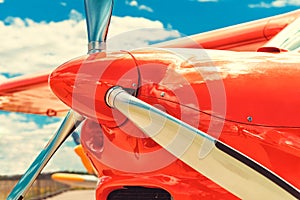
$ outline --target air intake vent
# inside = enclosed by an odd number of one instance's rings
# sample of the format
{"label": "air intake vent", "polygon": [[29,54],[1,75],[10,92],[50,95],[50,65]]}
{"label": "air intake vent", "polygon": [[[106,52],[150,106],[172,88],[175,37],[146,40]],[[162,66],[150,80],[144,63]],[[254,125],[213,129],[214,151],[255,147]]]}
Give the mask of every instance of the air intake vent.
{"label": "air intake vent", "polygon": [[151,188],[139,187],[127,186],[129,187],[125,187],[122,189],[116,190],[110,193],[107,199],[108,200],[172,200],[171,195],[166,191],[162,189],[156,188]]}

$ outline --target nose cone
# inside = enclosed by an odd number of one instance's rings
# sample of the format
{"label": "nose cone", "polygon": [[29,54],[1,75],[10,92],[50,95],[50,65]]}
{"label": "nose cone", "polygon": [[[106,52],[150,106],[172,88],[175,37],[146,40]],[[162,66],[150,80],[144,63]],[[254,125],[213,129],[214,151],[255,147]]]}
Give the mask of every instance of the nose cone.
{"label": "nose cone", "polygon": [[125,120],[125,117],[117,111],[111,109],[105,102],[105,94],[110,88],[117,85],[135,91],[138,84],[138,73],[136,64],[130,55],[125,52],[110,53],[104,52],[100,52],[94,54],[83,56],[64,63],[52,72],[49,79],[49,84],[54,94],[68,106],[74,110],[87,117],[97,120],[102,124],[104,124],[109,127],[114,127],[121,123]]}

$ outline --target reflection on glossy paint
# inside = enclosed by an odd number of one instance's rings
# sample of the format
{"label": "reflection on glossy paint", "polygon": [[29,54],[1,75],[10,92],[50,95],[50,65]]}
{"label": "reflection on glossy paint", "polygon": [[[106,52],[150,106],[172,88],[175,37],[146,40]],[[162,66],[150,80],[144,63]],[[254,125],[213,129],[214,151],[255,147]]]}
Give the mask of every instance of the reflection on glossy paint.
{"label": "reflection on glossy paint", "polygon": [[[264,165],[297,187],[300,188],[299,159],[299,134],[300,125],[297,117],[300,110],[300,95],[299,88],[300,60],[299,56],[291,53],[278,57],[274,54],[258,53],[245,54],[247,53],[209,50],[205,51],[193,50],[186,50],[185,54],[177,56],[181,52],[177,49],[167,50],[145,49],[130,52],[130,56],[124,54],[119,57],[109,53],[105,56],[93,55],[94,59],[77,61],[74,69],[73,61],[58,69],[50,82],[51,86],[59,83],[61,88],[65,89],[62,96],[59,90],[54,91],[68,106],[74,106],[73,101],[82,102],[75,98],[79,96],[72,96],[73,88],[67,96],[64,92],[74,84],[74,77],[63,82],[57,80],[70,70],[74,72],[80,68],[96,67],[103,66],[108,72],[104,78],[95,76],[94,71],[81,69],[83,77],[94,75],[94,83],[99,82],[104,84],[97,84],[90,87],[104,87],[100,90],[91,89],[97,94],[86,95],[90,103],[82,104],[82,107],[73,108],[99,122],[101,126],[96,123],[102,130],[85,131],[87,139],[83,134],[82,142],[86,149],[88,155],[101,175],[111,176],[111,184],[121,176],[129,176],[123,180],[132,186],[133,180],[142,185],[153,185],[153,181],[148,182],[143,179],[146,172],[136,173],[129,175],[122,170],[115,169],[104,163],[102,151],[106,151],[105,144],[109,142],[114,145],[114,150],[129,151],[128,157],[120,156],[110,161],[111,157],[106,157],[106,161],[117,166],[120,162],[127,165],[139,170],[149,166],[149,163],[158,164],[152,161],[142,162],[143,152],[159,151],[158,145],[151,146],[144,138],[134,137],[140,134],[136,129],[128,129],[131,134],[127,134],[122,125],[118,126],[110,126],[102,120],[113,119],[113,115],[108,112],[109,108],[103,104],[99,104],[103,99],[109,86],[117,85],[122,75],[116,77],[115,69],[121,70],[113,64],[122,66],[122,73],[126,75],[126,70],[139,70],[139,73],[132,73],[130,78],[123,80],[134,80],[134,82],[121,81],[123,87],[133,89],[133,83],[138,83],[137,97],[142,100],[152,105],[158,105],[169,114],[196,127],[229,145]],[[201,178],[193,170],[185,172],[186,164],[179,165],[175,158],[171,164],[160,169],[162,174],[175,177],[179,180],[186,178],[192,173],[195,177]],[[215,184],[210,192],[221,191],[229,194]],[[193,187],[193,184],[202,184],[189,179],[188,187]],[[79,91],[84,93],[90,91],[83,87]],[[104,184],[99,187],[99,191],[109,186]],[[112,58],[111,63],[107,61],[108,56]],[[102,145],[102,134],[106,136]],[[165,187],[163,183],[157,185],[157,187]],[[127,65],[120,65],[126,61]],[[218,81],[222,83],[221,88]],[[83,86],[79,84],[76,88]],[[96,110],[93,105],[97,105]],[[200,193],[195,191],[195,195]],[[252,120],[247,119],[251,116]]]}

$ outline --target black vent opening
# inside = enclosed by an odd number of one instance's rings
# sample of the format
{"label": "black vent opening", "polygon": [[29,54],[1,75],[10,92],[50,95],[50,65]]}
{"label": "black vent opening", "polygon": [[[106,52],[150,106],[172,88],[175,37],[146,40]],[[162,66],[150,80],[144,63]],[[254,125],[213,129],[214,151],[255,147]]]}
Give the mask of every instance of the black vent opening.
{"label": "black vent opening", "polygon": [[172,200],[171,195],[165,190],[158,188],[150,188],[135,186],[125,186],[125,187],[121,189],[115,190],[109,194],[107,200]]}

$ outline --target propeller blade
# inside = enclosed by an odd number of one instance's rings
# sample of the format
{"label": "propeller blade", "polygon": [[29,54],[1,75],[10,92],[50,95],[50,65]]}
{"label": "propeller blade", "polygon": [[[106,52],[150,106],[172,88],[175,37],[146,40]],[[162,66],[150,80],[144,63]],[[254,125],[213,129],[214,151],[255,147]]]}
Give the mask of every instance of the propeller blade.
{"label": "propeller blade", "polygon": [[[62,123],[60,127],[48,144],[40,153],[13,189],[7,198],[9,200],[18,200],[22,199],[29,189],[39,174],[45,166],[56,151],[70,134],[71,134],[83,119],[84,118],[73,111],[71,109]],[[106,39],[112,13],[113,4],[113,0],[85,0],[85,4],[86,18],[88,34],[88,52],[89,54],[101,51],[106,49]],[[76,142],[76,135],[74,135],[75,140]]]}
{"label": "propeller blade", "polygon": [[[134,124],[164,148],[184,162],[196,170],[232,193],[242,199],[297,199],[299,196],[299,191],[276,175],[254,161],[223,143],[218,141],[205,133],[161,111],[129,94],[118,86],[110,89],[106,96],[106,101],[109,106],[118,110],[131,120]],[[215,145],[205,157],[200,157],[199,154],[203,142]],[[189,144],[188,148],[181,144]]]}
{"label": "propeller blade", "polygon": [[86,21],[87,25],[88,37],[88,52],[89,54],[101,51],[106,49],[106,39],[109,26],[112,13],[113,4],[113,0],[85,0]]}
{"label": "propeller blade", "polygon": [[21,200],[27,192],[39,174],[57,150],[65,140],[75,129],[80,123],[83,119],[83,117],[74,112],[75,111],[70,110],[63,121],[61,125],[54,135],[50,140],[46,146],[40,153],[36,158],[28,169],[24,174],[19,181],[15,186],[7,198],[7,200]]}

